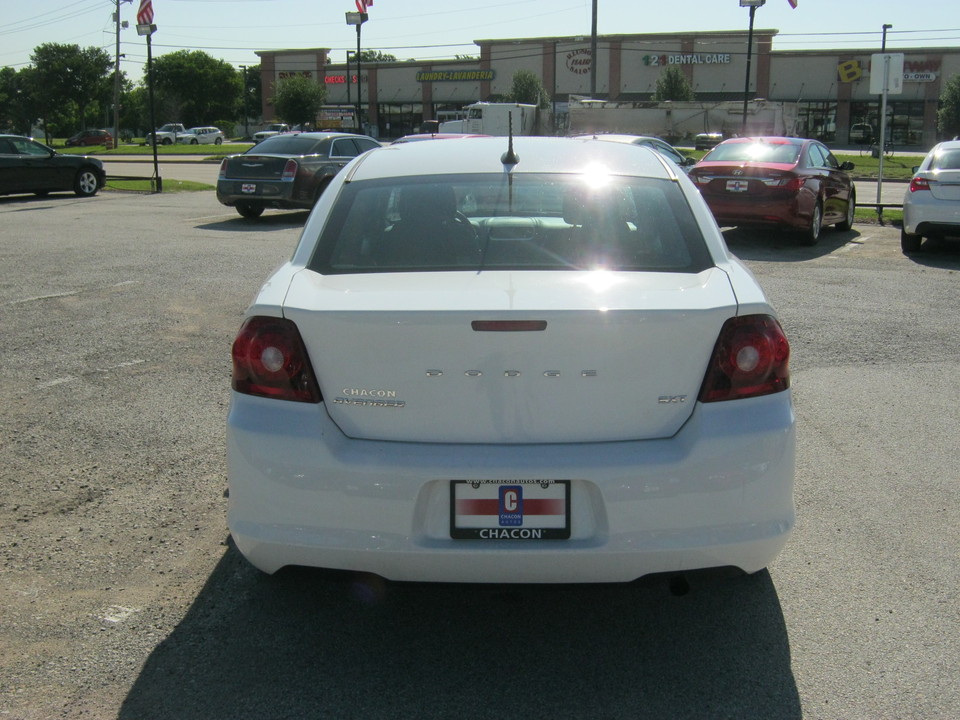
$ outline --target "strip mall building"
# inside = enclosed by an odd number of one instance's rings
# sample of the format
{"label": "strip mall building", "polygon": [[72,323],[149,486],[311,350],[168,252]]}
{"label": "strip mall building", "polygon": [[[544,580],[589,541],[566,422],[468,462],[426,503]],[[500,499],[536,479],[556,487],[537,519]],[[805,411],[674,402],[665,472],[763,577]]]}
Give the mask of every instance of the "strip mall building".
{"label": "strip mall building", "polygon": [[[355,65],[330,63],[329,49],[260,51],[264,120],[275,119],[271,88],[288,76],[307,75],[326,85],[328,105],[357,105],[357,89],[366,130],[380,138],[394,138],[417,131],[422,121],[441,118],[477,100],[497,100],[510,89],[514,72],[525,68],[539,76],[552,99],[557,127],[562,129],[568,97],[576,95],[623,102],[651,100],[659,74],[670,64],[681,68],[700,102],[713,102],[759,98],[797,103],[799,110],[798,134],[839,146],[856,144],[857,124],[879,128],[880,102],[870,91],[871,56],[879,49],[773,51],[777,30],[754,30],[747,92],[748,32],[701,32],[672,34],[608,35],[598,37],[595,78],[590,37],[478,40],[479,57],[469,60],[381,62],[362,65],[359,84]],[[905,54],[903,92],[888,97],[887,124],[889,136],[897,148],[927,149],[939,139],[936,124],[939,97],[949,77],[960,72],[960,49],[956,48],[896,49]]]}

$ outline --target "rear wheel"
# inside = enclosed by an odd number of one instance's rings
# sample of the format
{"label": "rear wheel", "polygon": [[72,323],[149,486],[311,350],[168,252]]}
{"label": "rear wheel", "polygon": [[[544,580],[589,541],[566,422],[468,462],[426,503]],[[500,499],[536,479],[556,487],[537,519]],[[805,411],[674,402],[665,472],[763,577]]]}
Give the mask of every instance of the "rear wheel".
{"label": "rear wheel", "polygon": [[264,211],[264,206],[247,202],[237,202],[236,207],[239,214],[245,218],[251,219],[255,219],[261,216]]}
{"label": "rear wheel", "polygon": [[821,202],[818,200],[813,211],[810,224],[806,230],[802,231],[801,236],[801,242],[805,245],[815,245],[819,240],[822,227],[823,210]]}
{"label": "rear wheel", "polygon": [[920,235],[908,233],[903,229],[901,229],[901,246],[903,253],[908,254],[916,253],[921,250],[922,236]]}
{"label": "rear wheel", "polygon": [[75,177],[74,186],[74,191],[77,196],[84,197],[94,196],[99,188],[99,181],[96,173],[92,170],[88,168],[82,168]]}
{"label": "rear wheel", "polygon": [[845,232],[851,230],[854,222],[856,199],[855,193],[851,190],[850,198],[848,203],[847,210],[844,220],[836,224],[835,226],[838,231]]}

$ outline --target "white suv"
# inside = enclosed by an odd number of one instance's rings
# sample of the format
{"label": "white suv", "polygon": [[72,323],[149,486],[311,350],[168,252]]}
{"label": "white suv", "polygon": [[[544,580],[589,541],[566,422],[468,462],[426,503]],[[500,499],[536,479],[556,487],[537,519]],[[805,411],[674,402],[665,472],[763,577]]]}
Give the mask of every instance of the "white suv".
{"label": "white suv", "polygon": [[193,127],[177,137],[177,142],[181,144],[189,144],[193,145],[200,144],[214,144],[219,145],[223,143],[224,139],[224,135],[218,128],[210,126],[211,127]]}

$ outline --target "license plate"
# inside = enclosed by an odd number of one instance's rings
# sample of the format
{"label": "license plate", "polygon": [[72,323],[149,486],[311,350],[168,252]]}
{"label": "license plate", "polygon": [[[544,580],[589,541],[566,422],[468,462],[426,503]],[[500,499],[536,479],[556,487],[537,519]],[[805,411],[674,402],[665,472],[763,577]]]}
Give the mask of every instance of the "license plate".
{"label": "license plate", "polygon": [[726,183],[726,190],[729,192],[747,192],[749,188],[749,181],[745,180],[728,180]]}
{"label": "license plate", "polygon": [[537,480],[525,479],[521,480],[472,481],[452,480],[450,486],[451,510],[450,532],[453,539],[494,540],[521,540],[570,539],[570,480]]}
{"label": "license plate", "polygon": [[241,185],[241,192],[245,194],[252,194],[256,193],[257,189],[257,184],[248,184],[246,183]]}

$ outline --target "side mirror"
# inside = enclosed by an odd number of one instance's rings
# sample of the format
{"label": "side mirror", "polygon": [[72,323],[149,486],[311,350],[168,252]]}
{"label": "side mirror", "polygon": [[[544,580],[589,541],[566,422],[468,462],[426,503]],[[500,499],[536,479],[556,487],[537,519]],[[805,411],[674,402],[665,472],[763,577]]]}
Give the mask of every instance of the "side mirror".
{"label": "side mirror", "polygon": [[840,169],[844,171],[849,171],[855,169],[855,163],[848,161],[841,164]]}
{"label": "side mirror", "polygon": [[696,165],[697,161],[696,159],[688,156],[683,159],[682,166],[686,167]]}

